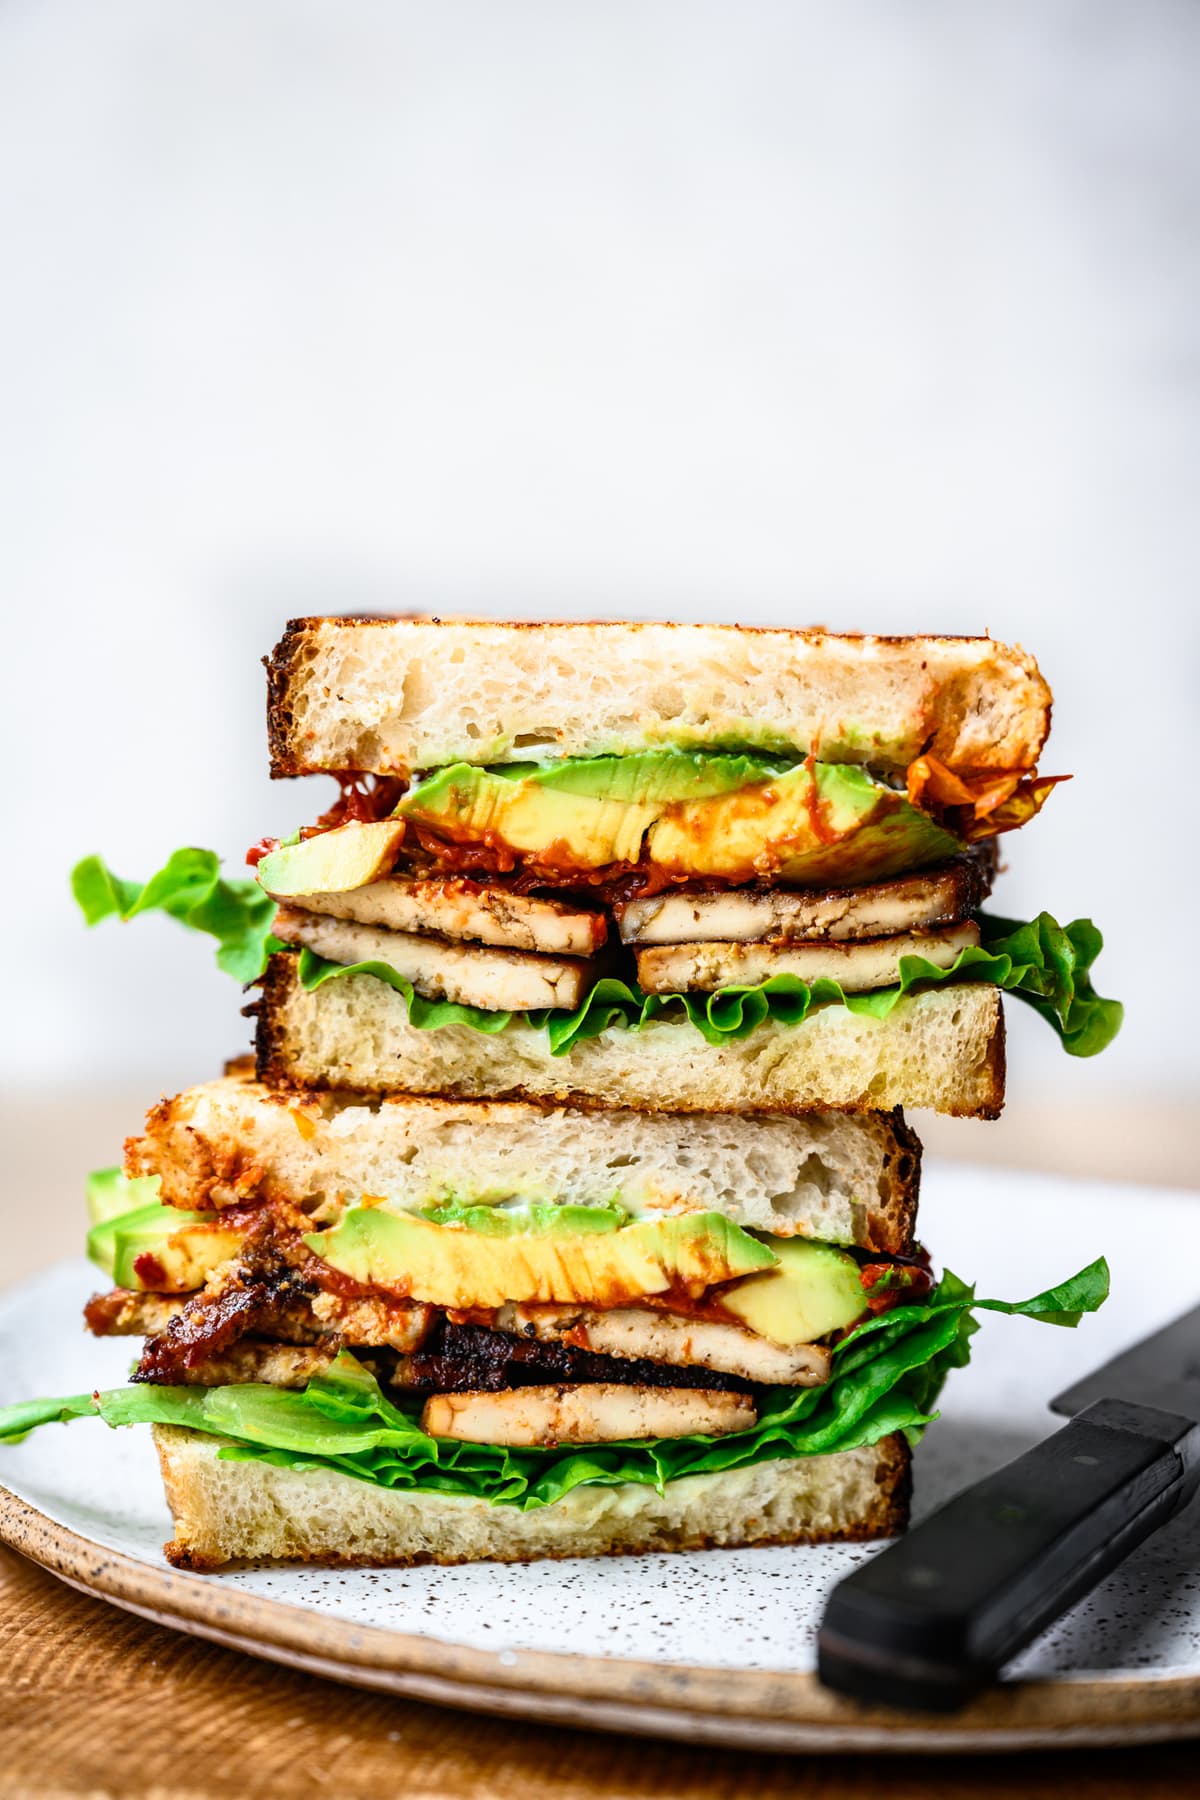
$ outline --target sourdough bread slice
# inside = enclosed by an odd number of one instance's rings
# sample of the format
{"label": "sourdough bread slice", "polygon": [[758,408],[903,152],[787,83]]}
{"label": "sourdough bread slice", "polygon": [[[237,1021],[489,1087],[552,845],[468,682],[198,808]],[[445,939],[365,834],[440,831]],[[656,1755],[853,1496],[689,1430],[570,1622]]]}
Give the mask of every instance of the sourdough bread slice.
{"label": "sourdough bread slice", "polygon": [[270,1086],[341,1087],[374,1094],[403,1093],[474,1099],[531,1099],[584,1107],[619,1107],[653,1112],[802,1113],[820,1109],[871,1111],[924,1107],[954,1116],[997,1117],[1004,1102],[1004,1028],[1000,994],[990,984],[953,984],[904,997],[883,1020],[840,1006],[819,1007],[799,1027],[768,1021],[741,1038],[710,1045],[687,1020],[655,1019],[637,1031],[616,1025],[554,1057],[545,1031],[516,1020],[492,1036],[459,1024],[421,1031],[411,1026],[405,1001],[390,985],[364,973],[338,976],[307,992],[299,982],[296,957],[281,952],[271,958],[257,1006],[258,1077]]}
{"label": "sourdough bread slice", "polygon": [[270,660],[268,717],[273,774],[352,770],[390,775],[465,761],[473,764],[629,752],[670,745],[694,747],[764,746],[899,771],[928,751],[957,772],[1032,770],[1049,728],[1050,691],[1030,656],[985,637],[881,637],[718,625],[643,623],[500,623],[468,620],[309,618],[292,621]]}
{"label": "sourdough bread slice", "polygon": [[553,1504],[528,1510],[429,1491],[387,1489],[326,1469],[297,1470],[257,1461],[221,1461],[217,1439],[179,1427],[152,1428],[176,1535],[163,1549],[173,1565],[205,1573],[237,1560],[265,1558],[360,1565],[452,1564],[485,1560],[519,1562],[545,1558],[784,1544],[862,1541],[895,1535],[906,1526],[911,1485],[909,1450],[898,1434],[869,1447],[822,1456],[789,1458],[668,1482],[663,1493],[639,1484],[579,1485]]}
{"label": "sourdough bread slice", "polygon": [[378,1099],[324,1091],[279,1093],[253,1080],[225,1077],[159,1102],[148,1115],[144,1135],[126,1144],[127,1170],[160,1177],[163,1199],[197,1211],[278,1195],[311,1212],[357,1203],[363,1195],[385,1195],[401,1206],[419,1208],[455,1198],[494,1200],[514,1196],[579,1205],[605,1204],[615,1198],[639,1216],[716,1211],[745,1227],[903,1255],[910,1248],[917,1203],[921,1146],[899,1114],[815,1112],[798,1116],[578,1110],[513,1101],[455,1101],[407,1096]]}

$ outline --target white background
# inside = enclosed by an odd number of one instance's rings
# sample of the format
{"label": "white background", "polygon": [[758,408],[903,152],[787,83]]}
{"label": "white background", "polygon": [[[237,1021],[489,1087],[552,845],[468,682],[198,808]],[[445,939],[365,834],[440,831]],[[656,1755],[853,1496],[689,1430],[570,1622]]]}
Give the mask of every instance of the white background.
{"label": "white background", "polygon": [[3,712],[7,772],[3,1078],[18,1093],[65,1080],[174,1089],[244,1043],[236,990],[169,920],[84,931],[66,892],[69,865],[91,848],[141,878],[179,843],[213,844],[236,866],[247,844],[314,815],[330,784],[267,781],[261,657],[291,614],[372,608],[719,618],[896,631],[990,629],[1035,651],[1057,694],[1047,770],[1078,775],[1010,848],[1000,907],[1093,914],[1108,935],[1100,986],[1129,1002],[1125,1034],[1099,1063],[1072,1063],[1033,1017],[1009,1007],[1013,1094],[1195,1093],[1196,733],[1200,663],[1195,574],[1200,453],[1200,9],[1184,0],[770,4],[274,0],[10,0],[0,8],[0,591],[8,620]]}

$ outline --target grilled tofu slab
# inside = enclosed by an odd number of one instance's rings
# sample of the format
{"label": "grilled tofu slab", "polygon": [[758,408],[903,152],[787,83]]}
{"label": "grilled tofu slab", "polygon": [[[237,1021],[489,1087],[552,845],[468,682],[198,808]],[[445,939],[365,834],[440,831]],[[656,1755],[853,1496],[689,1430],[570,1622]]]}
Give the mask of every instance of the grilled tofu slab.
{"label": "grilled tofu slab", "polygon": [[730,986],[754,985],[774,975],[792,974],[811,984],[822,977],[839,982],[846,992],[868,991],[896,983],[902,956],[919,955],[940,969],[950,967],[962,949],[979,943],[979,926],[972,921],[927,934],[901,934],[884,938],[844,942],[815,942],[796,944],[699,943],[641,950],[637,954],[638,979],[645,992],[668,993],[689,990],[713,991]]}
{"label": "grilled tofu slab", "polygon": [[599,971],[588,962],[478,946],[378,928],[281,906],[271,928],[283,942],[309,947],[328,960],[345,965],[376,961],[405,977],[420,994],[498,1012],[577,1007]]}
{"label": "grilled tofu slab", "polygon": [[455,940],[469,940],[495,947],[556,956],[589,957],[606,942],[607,926],[602,914],[464,879],[409,879],[393,876],[344,892],[318,893],[301,896],[271,896],[287,905],[309,912],[397,932],[431,933]]}
{"label": "grilled tofu slab", "polygon": [[512,1446],[546,1446],[670,1438],[695,1434],[720,1435],[749,1429],[756,1423],[757,1412],[747,1395],[702,1389],[644,1388],[600,1383],[569,1386],[515,1388],[497,1393],[448,1394],[432,1396],[421,1412],[421,1428],[434,1437]]}
{"label": "grilled tofu slab", "polygon": [[573,1346],[624,1359],[646,1359],[678,1367],[700,1367],[741,1377],[750,1383],[813,1387],[828,1381],[831,1352],[824,1346],[812,1344],[785,1349],[742,1327],[644,1308],[584,1309],[571,1307],[508,1305],[495,1314],[495,1329],[544,1341],[569,1341]]}
{"label": "grilled tofu slab", "polygon": [[181,1367],[176,1378],[185,1385],[214,1386],[229,1384],[264,1383],[274,1387],[294,1389],[303,1388],[310,1379],[327,1369],[336,1356],[336,1346],[296,1345],[251,1341],[241,1341],[215,1351],[198,1364]]}
{"label": "grilled tofu slab", "polygon": [[940,868],[867,885],[826,891],[733,889],[709,892],[670,891],[646,898],[613,903],[622,941],[638,946],[707,942],[758,942],[793,943],[810,940],[842,941],[881,937],[912,931],[928,931],[964,921],[978,907],[990,887],[991,863],[981,857],[962,857]]}

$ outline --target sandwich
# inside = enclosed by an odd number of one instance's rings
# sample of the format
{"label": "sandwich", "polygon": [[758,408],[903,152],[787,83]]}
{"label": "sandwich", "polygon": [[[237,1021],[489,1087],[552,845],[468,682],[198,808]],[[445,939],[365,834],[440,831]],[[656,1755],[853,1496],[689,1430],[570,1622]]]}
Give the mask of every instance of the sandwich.
{"label": "sandwich", "polygon": [[917,1233],[920,1147],[903,1107],[994,1118],[1004,1099],[1003,991],[1032,1003],[1077,1056],[1103,1049],[1121,1016],[1090,984],[1101,938],[1089,921],[1011,921],[988,913],[998,838],[1035,818],[1060,778],[1039,774],[1051,696],[1031,658],[986,639],[879,639],[720,627],[317,619],[294,622],[267,666],[272,773],[335,776],[337,799],[289,842],[265,837],[250,851],[251,877],[224,878],[211,851],[179,850],[143,885],[88,857],[72,878],[88,922],[160,909],[217,939],[219,964],[250,989],[255,1055],[152,1109],[123,1164],[92,1182],[89,1253],[110,1280],[85,1311],[90,1331],[144,1340],[130,1386],[0,1411],[0,1436],[84,1416],[153,1426],[175,1528],[169,1559],[205,1571],[245,1557],[362,1562],[455,1561],[876,1538],[904,1527],[912,1451],[948,1370],[965,1362],[980,1308],[1070,1325],[1105,1298],[1104,1260],[1024,1303],[989,1301],[932,1262]]}
{"label": "sandwich", "polygon": [[1020,1305],[987,1300],[933,1267],[915,1235],[920,1146],[901,1117],[877,1113],[673,1114],[266,1088],[246,1060],[220,1077],[157,1105],[118,1168],[93,1176],[89,1254],[113,1283],[85,1308],[91,1333],[144,1340],[129,1387],[13,1406],[0,1415],[0,1437],[98,1413],[109,1425],[151,1424],[176,1532],[164,1551],[174,1565],[203,1573],[248,1558],[354,1563],[453,1562],[869,1539],[896,1534],[908,1518],[912,1450],[948,1371],[965,1361],[979,1308],[1069,1325],[1104,1299],[1104,1261]]}
{"label": "sandwich", "polygon": [[144,886],[117,879],[97,857],[77,868],[74,888],[89,920],[162,908],[219,938],[222,965],[256,986],[257,1066],[268,1084],[673,1111],[927,1108],[960,1116],[997,1117],[1004,1098],[1004,990],[1034,1005],[1076,1056],[1100,1051],[1120,1024],[1120,1006],[1095,994],[1090,972],[1102,941],[1090,921],[1010,920],[987,911],[1000,838],[1037,815],[1061,777],[1039,775],[1051,694],[1030,658],[987,639],[881,639],[717,626],[519,625],[321,619],[293,622],[269,664],[269,731],[274,775],[333,774],[339,797],[289,843],[265,837],[249,853],[257,881],[225,882],[211,852],[180,851]]}

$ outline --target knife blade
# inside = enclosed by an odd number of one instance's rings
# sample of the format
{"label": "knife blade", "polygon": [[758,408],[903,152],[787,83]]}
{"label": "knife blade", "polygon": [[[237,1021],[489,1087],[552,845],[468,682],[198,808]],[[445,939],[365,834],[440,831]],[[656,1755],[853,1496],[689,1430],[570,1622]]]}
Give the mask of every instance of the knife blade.
{"label": "knife blade", "polygon": [[1131,1404],[1154,1405],[1200,1417],[1200,1305],[1157,1332],[1146,1337],[1049,1401],[1051,1410],[1071,1418],[1101,1399],[1121,1400]]}
{"label": "knife blade", "polygon": [[818,1675],[824,1685],[861,1700],[928,1711],[954,1711],[997,1676],[1001,1668],[1191,1498],[1200,1482],[1200,1313],[1200,1306],[1117,1356],[1052,1400],[1051,1408],[1071,1419],[1062,1429],[952,1500],[833,1589],[818,1635]]}

